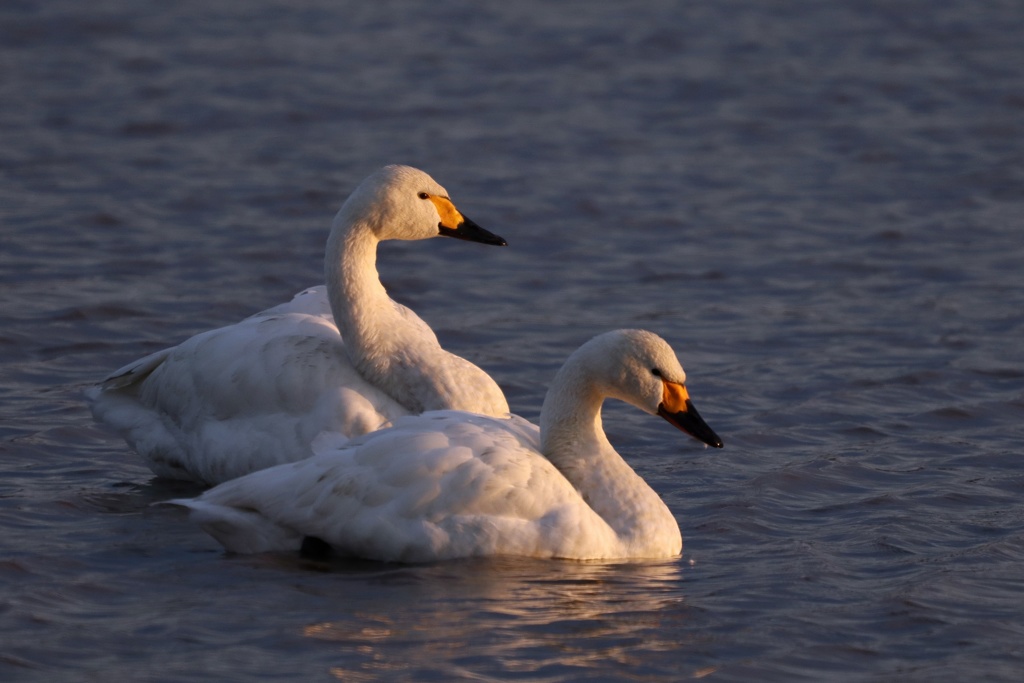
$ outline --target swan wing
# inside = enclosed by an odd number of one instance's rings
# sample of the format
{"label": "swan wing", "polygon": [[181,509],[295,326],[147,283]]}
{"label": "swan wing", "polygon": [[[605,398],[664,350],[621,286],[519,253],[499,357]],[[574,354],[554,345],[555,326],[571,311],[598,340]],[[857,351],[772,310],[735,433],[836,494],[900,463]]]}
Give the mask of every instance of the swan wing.
{"label": "swan wing", "polygon": [[180,345],[148,356],[112,374],[90,393],[94,416],[118,430],[159,476],[218,483],[262,468],[311,456],[311,443],[327,434],[335,434],[332,443],[377,429],[408,412],[382,391],[366,382],[352,367],[321,288],[304,291],[287,303],[257,314],[238,323],[196,335]]}

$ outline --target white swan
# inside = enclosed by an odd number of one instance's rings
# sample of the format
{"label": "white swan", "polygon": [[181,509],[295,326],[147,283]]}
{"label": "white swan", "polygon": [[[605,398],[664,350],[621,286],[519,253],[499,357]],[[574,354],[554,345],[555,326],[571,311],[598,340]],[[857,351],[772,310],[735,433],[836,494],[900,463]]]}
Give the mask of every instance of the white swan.
{"label": "white swan", "polygon": [[438,409],[460,409],[498,416],[508,414],[508,404],[496,383],[477,366],[442,349],[430,327],[413,312],[391,300],[379,280],[375,262],[378,242],[388,239],[419,240],[441,235],[499,245],[506,242],[459,214],[442,187],[423,171],[403,166],[387,166],[367,178],[344,203],[333,222],[325,257],[326,285],[308,289],[289,301],[230,326],[209,331],[121,368],[88,392],[95,418],[116,428],[158,476],[216,484],[266,467],[311,456],[314,440],[337,443],[387,425],[400,415]]}
{"label": "white swan", "polygon": [[670,346],[655,334],[639,330],[622,330],[597,336],[572,354],[553,380],[542,407],[540,428],[516,416],[501,419],[448,410],[398,419],[392,428],[365,435],[341,448],[322,452],[304,461],[268,469],[220,485],[197,498],[169,501],[191,509],[191,517],[230,551],[241,552],[299,549],[304,543],[327,544],[336,552],[377,560],[414,562],[487,555],[505,555],[591,559],[675,557],[683,544],[678,525],[664,502],[612,447],[603,432],[600,413],[604,397],[616,397],[663,418],[707,444],[721,448],[722,442],[693,408],[684,384],[685,374]]}

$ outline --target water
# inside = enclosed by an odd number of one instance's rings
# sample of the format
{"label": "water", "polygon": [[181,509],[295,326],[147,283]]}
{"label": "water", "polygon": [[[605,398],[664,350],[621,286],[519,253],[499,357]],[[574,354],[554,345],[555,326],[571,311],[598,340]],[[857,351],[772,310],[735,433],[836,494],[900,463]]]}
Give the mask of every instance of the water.
{"label": "water", "polygon": [[[570,681],[1017,680],[1024,669],[1024,427],[1024,239],[1024,7],[1015,2],[532,2],[93,2],[13,0],[0,7],[0,406],[0,676],[6,681],[491,680]],[[384,247],[381,272],[392,294],[430,321],[447,347],[490,370],[519,414],[536,419],[547,382],[569,352],[599,330],[630,326],[654,329],[674,344],[689,372],[693,399],[727,448],[707,451],[658,420],[610,403],[604,421],[615,444],[675,510],[686,541],[681,560],[622,564],[487,560],[409,567],[347,562],[316,563],[291,556],[230,557],[176,511],[148,504],[198,490],[155,480],[118,438],[91,421],[80,394],[86,386],[123,362],[267,307],[318,281],[328,221],[347,192],[376,166],[394,161],[420,166],[444,183],[465,213],[509,240],[506,250],[444,240]]]}

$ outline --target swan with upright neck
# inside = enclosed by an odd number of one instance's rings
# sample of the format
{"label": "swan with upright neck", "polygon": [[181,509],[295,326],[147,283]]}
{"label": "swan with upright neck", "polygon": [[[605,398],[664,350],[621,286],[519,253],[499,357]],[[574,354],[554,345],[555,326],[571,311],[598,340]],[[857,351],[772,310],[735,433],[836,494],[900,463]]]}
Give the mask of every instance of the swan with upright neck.
{"label": "swan with upright neck", "polygon": [[542,408],[539,428],[516,416],[497,418],[456,411],[441,411],[400,418],[393,427],[365,435],[340,448],[323,451],[304,461],[272,468],[220,485],[197,498],[169,501],[190,509],[192,518],[231,552],[298,550],[312,538],[341,554],[386,561],[419,562],[475,556],[503,555],[581,559],[671,558],[681,553],[682,541],[677,521],[663,501],[611,446],[602,428],[601,407],[605,398],[617,398],[661,417],[706,444],[721,448],[721,440],[696,412],[685,386],[686,376],[670,346],[655,334],[639,330],[621,330],[598,336],[572,354],[552,382]]}
{"label": "swan with upright neck", "polygon": [[407,166],[387,166],[365,179],[348,198],[335,217],[325,253],[325,285],[306,289],[288,302],[256,314],[236,324],[208,331],[117,370],[88,392],[95,418],[117,429],[157,476],[215,484],[264,468],[309,457],[316,443],[337,443],[391,424],[399,416],[441,409],[467,410],[501,417],[509,411],[503,393],[490,376],[469,361],[443,350],[431,328],[411,310],[389,299],[376,270],[377,245],[384,240],[418,240],[446,236],[500,246],[506,242],[463,216],[455,207],[445,189],[424,172]]}

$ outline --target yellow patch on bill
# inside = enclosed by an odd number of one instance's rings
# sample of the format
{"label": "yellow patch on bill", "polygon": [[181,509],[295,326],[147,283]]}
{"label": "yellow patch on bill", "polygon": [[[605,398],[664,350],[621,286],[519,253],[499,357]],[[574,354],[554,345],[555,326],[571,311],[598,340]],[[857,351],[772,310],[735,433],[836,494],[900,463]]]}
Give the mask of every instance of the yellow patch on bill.
{"label": "yellow patch on bill", "polygon": [[662,403],[666,410],[673,413],[677,412],[686,411],[686,403],[689,399],[688,392],[684,385],[663,380],[663,398]]}
{"label": "yellow patch on bill", "polygon": [[443,227],[451,229],[455,229],[464,222],[464,218],[447,197],[432,195],[427,196],[433,202],[436,207],[440,217],[440,222]]}

